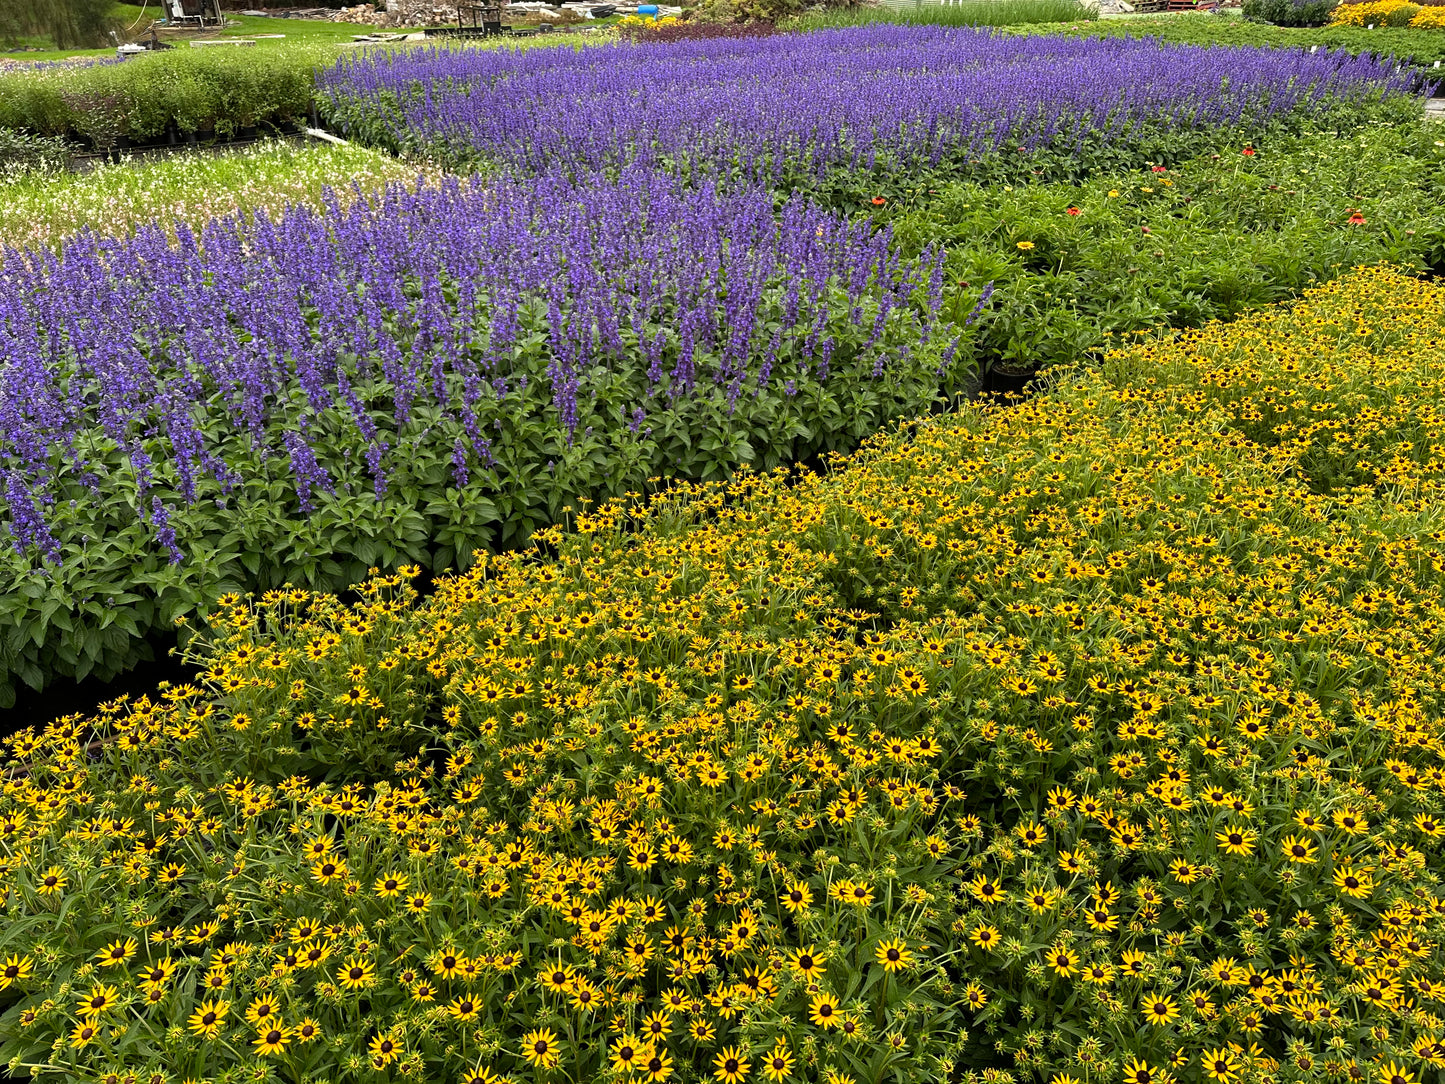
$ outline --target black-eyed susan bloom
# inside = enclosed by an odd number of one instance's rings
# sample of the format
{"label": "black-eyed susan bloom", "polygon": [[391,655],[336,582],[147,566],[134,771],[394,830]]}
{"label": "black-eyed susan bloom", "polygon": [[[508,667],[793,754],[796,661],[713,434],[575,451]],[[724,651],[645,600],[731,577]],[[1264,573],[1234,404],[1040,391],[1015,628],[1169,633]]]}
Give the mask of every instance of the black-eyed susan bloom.
{"label": "black-eyed susan bloom", "polygon": [[259,1029],[252,1043],[252,1048],[258,1056],[267,1057],[282,1053],[290,1042],[293,1036],[292,1029],[276,1024],[269,1026],[264,1026]]}
{"label": "black-eyed susan bloom", "polygon": [[1168,1084],[1170,1078],[1164,1070],[1153,1067],[1142,1059],[1134,1058],[1124,1064],[1122,1079],[1125,1084]]}
{"label": "black-eyed susan bloom", "polygon": [[30,956],[11,954],[6,957],[3,966],[0,966],[0,990],[8,989],[13,984],[24,983],[31,975],[34,962]]}
{"label": "black-eyed susan bloom", "polygon": [[336,980],[346,989],[355,991],[367,989],[375,983],[375,964],[369,957],[350,956],[335,971]]}
{"label": "black-eyed susan bloom", "polygon": [[1079,973],[1079,954],[1070,947],[1063,945],[1056,945],[1047,952],[1046,957],[1047,966],[1060,976],[1067,978]]}
{"label": "black-eyed susan bloom", "polygon": [[1180,1013],[1178,1005],[1172,997],[1166,996],[1151,996],[1145,998],[1141,1005],[1141,1011],[1144,1018],[1147,1022],[1155,1026],[1162,1026],[1167,1025],[1178,1019]]}
{"label": "black-eyed susan bloom", "polygon": [[829,993],[818,993],[812,997],[809,1006],[809,1019],[814,1025],[827,1030],[832,1030],[838,1027],[841,1019],[840,1003]]}
{"label": "black-eyed susan bloom", "polygon": [[373,1066],[387,1066],[398,1060],[404,1052],[404,1046],[401,1040],[394,1034],[390,1032],[383,1032],[371,1038],[367,1048]]}
{"label": "black-eyed susan bloom", "polygon": [[1204,1051],[1200,1056],[1201,1069],[1207,1078],[1221,1084],[1233,1084],[1238,1078],[1241,1064],[1234,1051],[1225,1046]]}
{"label": "black-eyed susan bloom", "polygon": [[1341,894],[1355,898],[1366,898],[1373,894],[1374,888],[1373,874],[1368,869],[1358,868],[1347,863],[1336,866],[1332,879],[1336,888]]}
{"label": "black-eyed susan bloom", "polygon": [[1251,854],[1259,835],[1253,830],[1241,827],[1230,827],[1216,834],[1216,840],[1219,846],[1227,855],[1244,856]]}
{"label": "black-eyed susan bloom", "polygon": [[789,911],[795,914],[805,912],[811,906],[813,899],[811,888],[806,882],[799,881],[791,883],[782,895],[782,903]]}
{"label": "black-eyed susan bloom", "polygon": [[373,886],[374,893],[380,898],[386,899],[395,897],[405,892],[411,882],[406,874],[388,874],[376,879]]}
{"label": "black-eyed susan bloom", "polygon": [[523,1035],[520,1044],[520,1055],[530,1064],[540,1069],[550,1069],[556,1066],[560,1060],[562,1048],[555,1032],[550,1029],[535,1029]]}
{"label": "black-eyed susan bloom", "polygon": [[42,896],[58,895],[63,892],[69,883],[66,871],[61,866],[53,865],[48,867],[35,878],[35,891]]}
{"label": "black-eyed susan bloom", "polygon": [[739,1046],[730,1046],[722,1049],[713,1060],[714,1069],[712,1076],[722,1084],[739,1084],[746,1079],[750,1070],[750,1063]]}
{"label": "black-eyed susan bloom", "polygon": [[126,963],[136,955],[138,944],[135,938],[124,938],[115,940],[96,953],[94,958],[103,969],[118,966]]}
{"label": "black-eyed susan bloom", "polygon": [[666,1050],[660,1050],[654,1049],[640,1068],[641,1076],[651,1084],[658,1084],[669,1079],[673,1074],[673,1060],[671,1054]]}
{"label": "black-eyed susan bloom", "polygon": [[609,1048],[609,1061],[614,1071],[624,1074],[636,1071],[652,1056],[653,1049],[650,1043],[643,1043],[636,1035],[625,1034],[614,1039]]}
{"label": "black-eyed susan bloom", "polygon": [[453,999],[448,1005],[446,1010],[448,1015],[458,1022],[464,1022],[476,1019],[482,1008],[481,1002],[475,997],[468,995],[462,995]]}
{"label": "black-eyed susan bloom", "polygon": [[988,924],[982,924],[974,929],[970,935],[970,939],[980,948],[986,951],[993,951],[1002,941],[1002,936],[997,928]]}
{"label": "black-eyed susan bloom", "polygon": [[1315,861],[1317,850],[1316,844],[1302,837],[1294,835],[1288,835],[1281,842],[1281,853],[1289,862],[1299,864],[1309,864]]}
{"label": "black-eyed susan bloom", "polygon": [[1376,1068],[1376,1080],[1381,1084],[1418,1084],[1418,1077],[1406,1066],[1391,1060]]}
{"label": "black-eyed susan bloom", "polygon": [[258,1027],[274,1022],[280,1018],[279,1002],[275,998],[263,995],[252,1000],[247,1006],[243,1015],[246,1021]]}
{"label": "black-eyed susan bloom", "polygon": [[116,986],[97,983],[87,992],[78,998],[76,1010],[80,1015],[91,1018],[96,1018],[111,1012],[120,1006],[121,1000]]}
{"label": "black-eyed susan bloom", "polygon": [[907,947],[906,942],[900,939],[886,939],[879,942],[875,949],[875,959],[888,973],[892,974],[906,970],[914,966],[915,956]]}
{"label": "black-eyed susan bloom", "polygon": [[230,1002],[221,1000],[203,1000],[188,1018],[187,1025],[192,1034],[207,1040],[213,1040],[218,1036],[230,1008]]}
{"label": "black-eyed susan bloom", "polygon": [[795,1061],[786,1041],[778,1037],[771,1049],[761,1058],[760,1066],[765,1079],[776,1084],[780,1084],[790,1076]]}
{"label": "black-eyed susan bloom", "polygon": [[805,980],[810,982],[816,981],[823,972],[827,958],[826,954],[821,953],[812,945],[806,945],[790,951],[787,958],[787,966]]}

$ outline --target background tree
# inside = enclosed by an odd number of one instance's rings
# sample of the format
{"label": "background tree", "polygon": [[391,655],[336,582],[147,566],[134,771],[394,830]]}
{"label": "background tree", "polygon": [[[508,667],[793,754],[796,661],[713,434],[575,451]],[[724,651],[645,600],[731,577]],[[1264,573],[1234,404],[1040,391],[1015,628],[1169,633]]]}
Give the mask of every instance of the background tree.
{"label": "background tree", "polygon": [[0,42],[12,46],[27,38],[46,38],[58,48],[97,47],[106,44],[106,33],[112,26],[110,14],[113,0],[5,0],[0,5]]}

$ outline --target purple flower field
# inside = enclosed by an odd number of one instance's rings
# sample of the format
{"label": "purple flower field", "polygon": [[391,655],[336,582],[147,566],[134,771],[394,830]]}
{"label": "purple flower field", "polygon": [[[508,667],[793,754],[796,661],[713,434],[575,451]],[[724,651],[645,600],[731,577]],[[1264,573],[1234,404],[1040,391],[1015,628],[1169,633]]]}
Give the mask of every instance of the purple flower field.
{"label": "purple flower field", "polygon": [[[0,279],[0,454],[8,528],[14,548],[61,557],[49,510],[82,487],[99,504],[121,501],[152,522],[158,542],[177,562],[183,556],[152,484],[167,478],[166,498],[224,497],[258,471],[288,478],[302,514],[336,489],[338,465],[349,461],[378,499],[387,493],[394,463],[439,457],[458,489],[482,473],[501,489],[524,490],[537,463],[583,440],[612,448],[641,441],[668,418],[691,411],[698,441],[741,411],[740,423],[765,397],[778,440],[799,428],[820,434],[815,393],[825,385],[884,382],[907,386],[913,369],[933,388],[952,332],[938,327],[940,256],[902,263],[883,232],[794,200],[777,213],[767,194],[682,190],[674,179],[633,168],[617,183],[578,188],[559,180],[495,185],[461,181],[412,193],[397,185],[378,199],[322,214],[296,208],[277,221],[220,219],[172,246],[158,227],[123,242],[83,236],[60,253],[6,254]],[[642,457],[640,481],[669,464]]]}
{"label": "purple flower field", "polygon": [[491,164],[529,175],[556,169],[587,172],[631,162],[773,181],[842,170],[931,169],[1009,146],[1076,148],[1089,139],[1123,142],[1142,129],[1211,129],[1251,123],[1318,108],[1328,100],[1403,89],[1407,80],[1386,60],[1335,53],[1164,45],[1152,40],[1009,36],[976,30],[880,24],[859,28],[757,38],[656,45],[619,44],[585,49],[375,51],[346,58],[320,76],[319,87],[337,125],[357,136],[455,161]]}

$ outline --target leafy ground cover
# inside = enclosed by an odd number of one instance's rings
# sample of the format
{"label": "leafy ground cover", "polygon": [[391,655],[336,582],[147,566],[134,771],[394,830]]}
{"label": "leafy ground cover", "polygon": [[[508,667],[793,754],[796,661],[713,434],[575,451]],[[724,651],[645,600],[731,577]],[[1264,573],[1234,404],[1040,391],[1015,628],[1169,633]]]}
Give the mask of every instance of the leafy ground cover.
{"label": "leafy ground cover", "polygon": [[3,675],[36,686],[54,674],[113,673],[129,664],[142,636],[238,587],[343,585],[373,565],[416,559],[438,569],[468,564],[474,548],[524,539],[577,498],[620,494],[660,476],[709,479],[749,462],[766,468],[842,447],[954,390],[972,370],[964,331],[941,320],[941,253],[901,262],[887,233],[797,199],[777,217],[769,194],[684,190],[668,177],[633,169],[615,184],[456,182],[410,191],[400,185],[349,207],[293,208],[277,220],[212,220],[198,234],[179,226],[180,245],[154,225],[121,242],[88,234],[64,245],[61,255],[10,253],[0,271],[0,318],[12,331],[0,345],[8,550],[4,561],[18,588],[4,599]]}
{"label": "leafy ground cover", "polygon": [[878,25],[761,38],[514,53],[427,49],[348,56],[318,76],[318,94],[334,127],[355,138],[460,166],[488,166],[528,175],[557,170],[591,172],[635,161],[693,175],[759,181],[787,194],[796,188],[855,199],[861,188],[891,179],[962,172],[983,159],[1049,149],[1053,176],[1074,177],[1168,153],[1181,157],[1225,138],[1258,138],[1272,126],[1300,123],[1328,108],[1397,92],[1409,81],[1385,62],[1339,54],[1173,47],[1123,38],[1017,37],[949,27]]}
{"label": "leafy ground cover", "polygon": [[1067,27],[1041,25],[1036,27],[1020,26],[1009,33],[1056,33],[1104,38],[1120,37],[1151,38],[1161,42],[1205,46],[1247,46],[1289,49],[1345,50],[1352,53],[1392,57],[1427,66],[1445,60],[1445,30],[1377,26],[1373,30],[1343,24],[1313,28],[1283,27],[1212,15],[1183,13],[1161,16],[1099,21]]}
{"label": "leafy ground cover", "polygon": [[1096,355],[1117,335],[1140,333],[1163,326],[1193,327],[1286,299],[1357,264],[1386,260],[1421,270],[1445,271],[1445,130],[1418,118],[1418,105],[1411,103],[1333,132],[1282,138],[1256,147],[1235,145],[1185,162],[1159,161],[1133,172],[1091,178],[1076,185],[955,183],[931,190],[917,185],[890,190],[874,219],[890,224],[906,252],[941,243],[948,253],[946,300],[964,283],[991,282],[1000,301],[979,314],[974,349],[981,365],[1019,370],[1075,363]]}
{"label": "leafy ground cover", "polygon": [[418,601],[407,571],[368,582],[353,605],[296,588],[224,601],[195,648],[202,679],[14,737],[0,810],[6,902],[0,1056],[41,1075],[373,1079],[721,1081],[1204,1081],[1429,1080],[1442,1051],[1441,753],[1442,383],[1445,289],[1385,270],[1357,272],[1290,307],[1131,348],[1016,409],[966,410],[883,438],[827,476],[756,475],[577,514],[572,531],[545,531],[540,551],[487,560]]}
{"label": "leafy ground cover", "polygon": [[441,178],[436,170],[396,160],[363,147],[288,143],[278,139],[223,153],[202,152],[146,161],[127,159],[81,174],[49,172],[8,181],[0,208],[0,248],[55,248],[85,230],[111,237],[131,236],[143,228],[158,226],[169,230],[180,222],[199,232],[211,218],[237,213],[248,217],[259,212],[275,219],[294,206],[324,209],[330,191],[340,203],[382,189],[389,184],[435,183]]}

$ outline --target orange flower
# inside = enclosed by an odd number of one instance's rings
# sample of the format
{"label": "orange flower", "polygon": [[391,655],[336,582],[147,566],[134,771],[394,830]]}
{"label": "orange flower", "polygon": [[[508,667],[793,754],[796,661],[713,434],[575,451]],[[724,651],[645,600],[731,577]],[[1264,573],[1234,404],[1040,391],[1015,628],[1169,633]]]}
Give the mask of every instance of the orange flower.
{"label": "orange flower", "polygon": [[886,202],[886,198],[879,196],[872,197],[871,203],[875,206],[883,206]]}
{"label": "orange flower", "polygon": [[1348,224],[1353,225],[1360,225],[1365,224],[1366,220],[1364,215],[1360,212],[1356,210],[1352,210],[1348,219]]}

